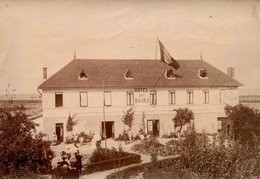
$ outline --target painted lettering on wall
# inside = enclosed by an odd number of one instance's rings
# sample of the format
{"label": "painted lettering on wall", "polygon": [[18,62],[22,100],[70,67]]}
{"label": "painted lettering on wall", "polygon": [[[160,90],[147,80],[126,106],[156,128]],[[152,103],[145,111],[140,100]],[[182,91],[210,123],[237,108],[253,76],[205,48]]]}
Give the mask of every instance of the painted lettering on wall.
{"label": "painted lettering on wall", "polygon": [[149,92],[147,88],[135,88],[134,93],[135,93],[134,95],[134,99],[135,105],[142,104],[149,104]]}

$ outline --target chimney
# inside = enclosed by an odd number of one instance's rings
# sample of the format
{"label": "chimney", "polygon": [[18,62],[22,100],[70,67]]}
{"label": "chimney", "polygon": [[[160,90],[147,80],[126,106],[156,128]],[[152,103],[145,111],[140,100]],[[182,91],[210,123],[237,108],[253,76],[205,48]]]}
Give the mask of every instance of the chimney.
{"label": "chimney", "polygon": [[43,67],[43,79],[46,80],[47,78],[47,67]]}
{"label": "chimney", "polygon": [[233,67],[229,67],[227,70],[227,72],[228,76],[234,78],[234,68]]}

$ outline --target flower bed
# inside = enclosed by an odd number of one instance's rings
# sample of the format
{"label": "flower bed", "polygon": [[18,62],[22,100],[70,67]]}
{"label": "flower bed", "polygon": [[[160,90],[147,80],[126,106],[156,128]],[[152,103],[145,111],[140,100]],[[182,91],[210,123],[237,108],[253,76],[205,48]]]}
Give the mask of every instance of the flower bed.
{"label": "flower bed", "polygon": [[97,148],[92,154],[89,159],[89,161],[90,163],[84,165],[83,168],[83,173],[87,174],[95,172],[107,170],[136,163],[139,163],[141,158],[141,156],[137,154],[133,154],[129,153],[123,151],[120,147],[118,152],[115,148],[109,149],[101,148]]}
{"label": "flower bed", "polygon": [[154,153],[156,153],[161,156],[168,156],[178,154],[177,150],[175,150],[175,146],[173,145],[166,145],[166,146],[158,142],[157,139],[152,138],[152,139],[145,140],[140,142],[141,143],[136,144],[131,147],[131,150],[136,151],[143,154],[150,155]]}
{"label": "flower bed", "polygon": [[137,154],[134,154],[123,152],[128,155],[126,155],[122,157],[118,158],[111,159],[97,162],[95,162],[88,164],[84,165],[83,168],[84,170],[81,172],[84,174],[88,174],[100,171],[108,170],[121,167],[124,166],[132,164],[139,163],[141,162],[141,156]]}

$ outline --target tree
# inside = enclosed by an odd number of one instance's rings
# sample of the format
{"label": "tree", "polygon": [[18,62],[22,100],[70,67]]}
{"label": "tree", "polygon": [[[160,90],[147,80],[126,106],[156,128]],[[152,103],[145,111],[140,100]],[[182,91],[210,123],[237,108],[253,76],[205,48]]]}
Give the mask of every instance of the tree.
{"label": "tree", "polygon": [[239,140],[242,142],[250,142],[252,138],[253,139],[255,134],[259,136],[260,136],[259,129],[260,131],[260,114],[259,110],[254,109],[241,104],[234,106],[233,107],[228,105],[224,108],[227,116],[228,120],[231,120],[232,125],[231,129],[234,136],[235,140]]}
{"label": "tree", "polygon": [[194,113],[190,110],[187,108],[177,108],[179,109],[174,109],[174,110],[176,113],[175,117],[171,120],[173,120],[175,129],[178,127],[179,127],[179,131],[177,131],[181,133],[181,131],[184,125],[190,123],[190,122],[194,117]]}
{"label": "tree", "polygon": [[128,109],[126,112],[124,110],[124,115],[121,120],[122,120],[123,123],[128,126],[130,131],[131,131],[132,126],[134,119],[134,113],[133,108]]}
{"label": "tree", "polygon": [[44,155],[44,151],[50,151],[50,146],[49,142],[43,140],[39,137],[33,138],[33,134],[36,132],[35,128],[36,124],[27,118],[24,107],[14,107],[10,106],[8,107],[1,107],[0,110],[0,176],[16,176],[27,177],[44,170],[46,165],[45,166],[48,155]]}
{"label": "tree", "polygon": [[141,130],[143,135],[147,134],[146,133],[145,130],[146,132],[145,127],[145,112],[142,112],[142,129]]}
{"label": "tree", "polygon": [[66,128],[67,132],[71,134],[72,133],[74,128],[76,125],[78,121],[78,120],[73,121],[75,117],[77,114],[75,114],[72,116],[71,116],[70,112],[69,115],[67,122]]}

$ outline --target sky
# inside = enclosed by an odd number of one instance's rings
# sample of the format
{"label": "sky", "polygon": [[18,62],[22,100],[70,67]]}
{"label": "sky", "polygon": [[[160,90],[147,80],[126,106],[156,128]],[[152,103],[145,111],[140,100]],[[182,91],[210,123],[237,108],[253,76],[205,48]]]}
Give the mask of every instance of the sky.
{"label": "sky", "polygon": [[245,85],[241,88],[260,90],[260,0],[248,1],[186,0],[181,1],[173,0],[143,0],[139,1],[135,0],[116,1],[112,0],[75,0],[1,0],[0,5],[0,93],[3,93],[9,84],[18,93],[37,93],[37,88],[43,81],[42,67],[48,67],[48,78],[72,60],[75,52],[78,59],[159,59],[159,50],[156,54],[156,41],[157,35],[174,59],[199,59],[202,53],[202,59],[226,73],[228,67],[234,67],[236,79]]}

